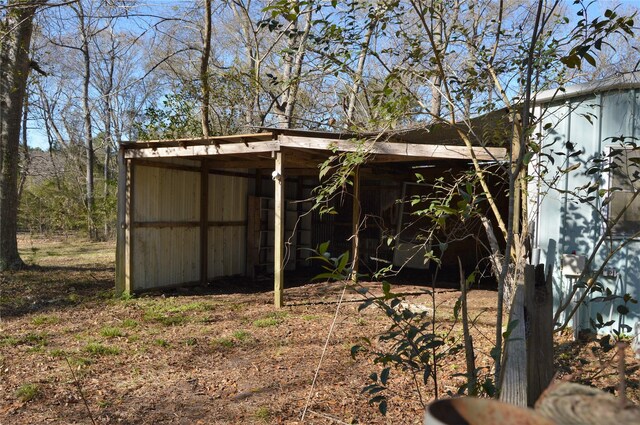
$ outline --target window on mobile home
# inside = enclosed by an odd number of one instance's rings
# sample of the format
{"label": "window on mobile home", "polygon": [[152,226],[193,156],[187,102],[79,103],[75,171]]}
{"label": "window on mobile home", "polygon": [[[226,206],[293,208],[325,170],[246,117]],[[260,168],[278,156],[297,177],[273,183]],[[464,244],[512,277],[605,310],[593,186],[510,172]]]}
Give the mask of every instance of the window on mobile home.
{"label": "window on mobile home", "polygon": [[640,147],[635,149],[627,148],[623,149],[613,148],[611,158],[610,188],[615,188],[612,195],[612,199],[609,206],[609,217],[612,221],[622,212],[621,218],[612,228],[612,235],[617,236],[630,236],[640,231],[640,194],[634,198],[635,193],[640,191]]}

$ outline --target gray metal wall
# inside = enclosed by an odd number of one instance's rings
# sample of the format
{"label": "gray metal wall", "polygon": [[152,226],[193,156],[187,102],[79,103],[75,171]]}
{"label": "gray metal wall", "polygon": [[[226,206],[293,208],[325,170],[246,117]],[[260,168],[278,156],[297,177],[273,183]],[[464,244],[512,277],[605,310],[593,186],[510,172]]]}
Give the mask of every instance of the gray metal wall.
{"label": "gray metal wall", "polygon": [[[599,197],[587,203],[579,203],[572,194],[581,186],[597,178],[601,188],[608,188],[609,178],[607,173],[588,175],[583,172],[557,173],[577,163],[582,164],[608,150],[615,143],[609,138],[623,136],[640,137],[640,120],[636,117],[640,112],[640,98],[638,90],[620,90],[585,96],[537,108],[537,114],[544,117],[539,128],[539,133],[544,134],[542,152],[552,157],[553,161],[543,156],[535,158],[530,165],[529,174],[534,177],[529,186],[530,218],[535,225],[534,246],[540,249],[541,263],[553,259],[555,264],[553,280],[555,307],[564,299],[575,281],[561,272],[562,254],[574,253],[588,256],[594,249],[595,242],[602,236],[606,225],[596,212],[609,213]],[[617,294],[629,293],[637,299],[640,295],[640,241],[634,241],[615,255],[608,265],[616,271],[616,276],[602,277],[597,280]],[[611,328],[601,330],[619,329],[621,323],[631,326],[640,318],[640,305],[630,303],[631,312],[626,317],[619,315],[615,308],[624,302],[617,299],[610,302],[592,302],[581,310],[578,320],[573,324],[585,328],[589,326],[589,318],[601,313],[605,322],[615,320]],[[611,249],[621,242],[621,238],[614,238],[600,248],[591,270],[597,269]],[[569,157],[571,151],[566,144],[575,145],[575,150],[583,150],[580,155]],[[547,172],[542,179],[536,177],[542,170]],[[551,124],[551,128],[545,129],[545,124]],[[589,298],[594,298],[602,294],[594,294]]]}

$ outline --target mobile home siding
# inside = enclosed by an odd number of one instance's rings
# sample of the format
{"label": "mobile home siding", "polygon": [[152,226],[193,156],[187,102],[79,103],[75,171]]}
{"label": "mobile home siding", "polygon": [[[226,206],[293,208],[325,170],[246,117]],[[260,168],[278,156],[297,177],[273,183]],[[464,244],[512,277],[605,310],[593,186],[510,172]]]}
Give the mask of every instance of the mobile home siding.
{"label": "mobile home siding", "polygon": [[[540,251],[540,258],[555,262],[553,277],[555,308],[563,301],[575,283],[575,278],[564,276],[561,271],[562,255],[574,253],[588,257],[605,230],[606,224],[598,213],[602,212],[607,216],[607,208],[599,197],[588,203],[579,203],[571,194],[594,178],[598,178],[600,187],[604,189],[608,188],[608,174],[586,175],[583,169],[565,174],[557,172],[576,163],[584,164],[596,157],[606,153],[615,143],[614,137],[638,137],[640,133],[635,111],[640,111],[640,98],[636,89],[626,89],[606,92],[566,99],[561,103],[541,105],[537,108],[537,114],[543,116],[539,131],[543,135],[542,152],[554,159],[541,157],[530,165],[530,174],[533,178],[529,188],[531,220],[535,223],[534,244]],[[640,241],[634,241],[614,256],[606,267],[616,270],[616,277],[602,277],[597,280],[618,295],[628,293],[637,299],[640,273]],[[612,329],[619,329],[621,324],[633,325],[640,316],[640,307],[636,304],[630,304],[631,313],[625,316],[619,315],[616,309],[624,301],[617,299],[612,302],[590,302],[581,307],[579,316],[574,320],[573,327],[589,328],[589,319],[600,313],[605,321],[613,320]],[[604,243],[597,254],[591,269],[597,269],[610,251],[610,244]],[[581,155],[570,157],[571,150],[566,145],[573,145],[575,150],[582,150]],[[547,170],[544,179],[537,178],[541,170]],[[586,299],[594,299],[602,294],[596,293]],[[562,191],[548,188],[554,186]]]}

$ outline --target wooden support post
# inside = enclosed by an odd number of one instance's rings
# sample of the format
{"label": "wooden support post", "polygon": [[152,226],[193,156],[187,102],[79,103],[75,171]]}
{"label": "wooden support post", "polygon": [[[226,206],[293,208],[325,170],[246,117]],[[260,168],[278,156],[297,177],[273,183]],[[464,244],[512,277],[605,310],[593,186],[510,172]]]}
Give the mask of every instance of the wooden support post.
{"label": "wooden support post", "polygon": [[352,223],[352,264],[353,264],[351,276],[352,281],[357,281],[358,266],[359,260],[359,231],[361,210],[360,207],[360,178],[359,167],[356,167],[354,171],[353,184],[353,192]]}
{"label": "wooden support post", "polygon": [[275,205],[274,212],[274,287],[275,308],[281,308],[283,304],[284,274],[284,250],[285,206],[284,191],[285,177],[283,173],[283,153],[279,151],[275,153],[275,162],[274,189],[275,197],[274,201]]}
{"label": "wooden support post", "polygon": [[527,352],[527,380],[528,384],[527,399],[528,406],[533,406],[540,396],[550,384],[554,374],[553,355],[553,301],[551,275],[545,276],[544,265],[535,266],[527,265],[525,269],[525,315],[528,319],[526,340]]}
{"label": "wooden support post", "polygon": [[201,190],[200,197],[200,271],[200,283],[204,285],[208,284],[208,250],[209,246],[208,235],[209,228],[208,224],[209,208],[209,169],[207,160],[203,159],[201,162],[200,179]]}
{"label": "wooden support post", "polygon": [[124,152],[121,148],[118,155],[118,228],[116,257],[116,294],[128,294],[132,293],[132,249],[133,215],[133,180],[134,164],[132,160],[125,159]]}
{"label": "wooden support post", "polygon": [[117,156],[118,172],[117,218],[117,234],[116,257],[116,295],[120,295],[125,292],[126,282],[127,278],[125,274],[125,256],[126,222],[127,184],[127,164],[124,155],[123,149],[120,149]]}
{"label": "wooden support post", "polygon": [[509,324],[513,323],[517,321],[505,343],[504,353],[503,357],[499,400],[511,404],[522,407],[527,407],[527,359],[525,339],[525,318],[524,307],[525,289],[521,282],[516,288],[510,313]]}
{"label": "wooden support post", "polygon": [[134,234],[135,228],[134,224],[135,210],[135,189],[134,191],[136,162],[133,160],[127,160],[126,186],[127,190],[125,209],[126,229],[125,233],[126,237],[125,252],[125,272],[126,278],[125,293],[130,294],[134,292],[135,288],[135,282],[133,277],[134,269]]}

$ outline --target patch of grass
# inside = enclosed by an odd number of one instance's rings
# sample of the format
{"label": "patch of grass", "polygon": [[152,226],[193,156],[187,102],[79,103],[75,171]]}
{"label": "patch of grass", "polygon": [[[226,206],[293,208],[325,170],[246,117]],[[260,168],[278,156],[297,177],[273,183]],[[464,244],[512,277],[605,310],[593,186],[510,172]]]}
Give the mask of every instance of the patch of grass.
{"label": "patch of grass", "polygon": [[21,341],[17,338],[12,336],[8,336],[0,338],[0,346],[4,345],[9,346],[15,346],[19,345]]}
{"label": "patch of grass", "polygon": [[231,348],[247,342],[247,340],[251,337],[250,333],[244,330],[238,330],[233,332],[231,336],[221,337],[217,338],[212,341],[212,345],[220,347]]}
{"label": "patch of grass", "polygon": [[126,328],[132,328],[137,327],[139,323],[135,320],[131,319],[124,319],[121,325]]}
{"label": "patch of grass", "polygon": [[217,338],[212,341],[212,345],[221,347],[230,348],[234,347],[236,345],[236,341],[233,338],[229,337],[219,337],[221,338]]}
{"label": "patch of grass", "polygon": [[168,347],[170,346],[169,342],[163,339],[155,339],[153,342],[154,344],[159,346],[162,347]]}
{"label": "patch of grass", "polygon": [[197,339],[192,337],[185,339],[185,345],[189,346],[193,346],[197,345]]}
{"label": "patch of grass", "polygon": [[93,360],[87,358],[81,357],[72,357],[68,359],[70,360],[69,361],[72,366],[83,367],[89,366],[89,365],[93,364]]}
{"label": "patch of grass", "polygon": [[307,315],[302,315],[301,318],[306,321],[311,321],[319,319],[320,316],[316,315],[305,314]]}
{"label": "patch of grass", "polygon": [[263,328],[270,327],[279,325],[281,322],[281,320],[269,317],[269,318],[258,319],[253,322],[254,327]]}
{"label": "patch of grass", "polygon": [[34,325],[41,326],[39,325],[54,324],[59,323],[60,319],[58,317],[49,315],[39,315],[34,317],[33,317],[31,321]]}
{"label": "patch of grass", "polygon": [[365,326],[367,323],[365,319],[361,317],[357,317],[355,320],[355,324],[358,326]]}
{"label": "patch of grass", "polygon": [[268,407],[264,406],[260,406],[262,407],[257,408],[255,412],[254,411],[254,416],[256,419],[266,423],[270,422],[272,415],[271,411]]}
{"label": "patch of grass", "polygon": [[146,310],[143,316],[143,320],[150,322],[159,323],[165,326],[172,326],[181,324],[187,321],[187,317],[182,314],[175,314],[153,308]]}
{"label": "patch of grass", "polygon": [[278,311],[269,314],[263,318],[253,321],[253,325],[256,327],[262,328],[276,326],[283,322],[288,315],[288,313],[284,311]]}
{"label": "patch of grass", "polygon": [[85,351],[94,356],[116,355],[120,353],[120,349],[116,347],[104,345],[99,343],[89,343],[84,347],[84,351]]}
{"label": "patch of grass", "polygon": [[239,330],[234,332],[233,332],[232,336],[239,341],[242,342],[246,341],[251,335],[249,332],[243,330]]}
{"label": "patch of grass", "polygon": [[48,352],[51,357],[57,358],[66,357],[67,353],[64,350],[60,349],[54,349]]}
{"label": "patch of grass", "polygon": [[120,337],[124,336],[124,335],[120,329],[116,327],[105,327],[101,329],[100,333],[103,337],[108,338],[113,338]]}
{"label": "patch of grass", "polygon": [[198,311],[209,311],[214,307],[210,304],[202,301],[192,302],[184,304],[178,304],[173,297],[163,300],[155,300],[144,307],[145,314],[159,316],[165,316]]}
{"label": "patch of grass", "polygon": [[46,333],[28,333],[21,338],[20,343],[40,348],[46,346],[48,342]]}
{"label": "patch of grass", "polygon": [[128,292],[124,292],[119,296],[120,300],[125,301],[129,301],[133,299],[134,297],[134,295]]}
{"label": "patch of grass", "polygon": [[199,302],[193,302],[176,306],[168,307],[165,311],[169,313],[180,313],[196,311],[207,311],[212,309],[212,306],[209,304],[201,301]]}
{"label": "patch of grass", "polygon": [[15,396],[23,402],[27,402],[33,400],[38,396],[40,389],[38,385],[33,383],[24,384],[19,387],[16,391]]}

